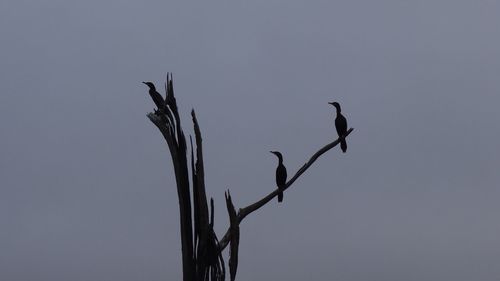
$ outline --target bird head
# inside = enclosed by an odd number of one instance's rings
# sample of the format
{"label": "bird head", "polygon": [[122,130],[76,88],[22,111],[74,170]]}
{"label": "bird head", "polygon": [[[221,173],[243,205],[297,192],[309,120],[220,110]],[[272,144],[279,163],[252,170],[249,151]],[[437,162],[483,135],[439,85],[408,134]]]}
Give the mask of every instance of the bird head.
{"label": "bird head", "polygon": [[156,90],[154,84],[151,82],[141,82],[146,85],[151,89],[154,90]]}
{"label": "bird head", "polygon": [[280,159],[282,159],[282,154],[280,152],[276,151],[271,151],[269,152],[275,155]]}
{"label": "bird head", "polygon": [[329,102],[329,104],[333,105],[339,112],[340,110],[340,104],[337,102]]}

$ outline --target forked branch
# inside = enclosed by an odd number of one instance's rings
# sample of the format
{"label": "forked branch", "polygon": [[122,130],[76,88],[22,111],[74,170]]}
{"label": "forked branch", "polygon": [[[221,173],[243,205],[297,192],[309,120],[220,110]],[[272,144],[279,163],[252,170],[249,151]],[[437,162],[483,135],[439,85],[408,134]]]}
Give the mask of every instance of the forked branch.
{"label": "forked branch", "polygon": [[[320,156],[340,143],[340,139],[337,139],[318,150],[296,173],[286,184],[283,190],[287,189],[309,168]],[[256,202],[243,208],[240,208],[237,215],[238,225],[247,216],[251,213],[257,210],[273,199],[274,197],[278,195],[278,189],[275,190],[263,198]],[[220,241],[219,246],[219,251],[223,251],[228,244],[231,240],[231,229],[229,228],[226,232],[224,236]],[[351,127],[347,132],[345,136],[347,137],[353,130]]]}
{"label": "forked branch", "polygon": [[[190,189],[186,140],[182,129],[176,101],[174,96],[172,76],[167,74],[167,80],[165,86],[166,95],[165,100],[157,91],[152,82],[142,82],[150,87],[150,94],[158,108],[155,112],[147,115],[152,122],[156,125],[166,140],[168,145],[174,167],[179,202],[181,233],[183,276],[183,281],[220,281],[225,279],[225,266],[222,251],[230,244],[230,257],[229,262],[230,280],[234,281],[236,276],[238,261],[240,230],[239,226],[243,219],[269,202],[279,193],[277,188],[259,201],[240,209],[236,213],[229,191],[225,192],[226,205],[228,212],[230,225],[224,236],[219,242],[213,229],[214,223],[214,202],[210,199],[210,213],[208,207],[205,186],[201,131],[194,110],[191,112],[194,129],[196,147],[193,147],[193,141],[190,136],[191,154],[191,173],[192,189]],[[288,189],[320,156],[340,143],[339,138],[318,150],[295,174],[285,185],[282,190]],[[345,135],[346,138],[354,129],[350,128]]]}

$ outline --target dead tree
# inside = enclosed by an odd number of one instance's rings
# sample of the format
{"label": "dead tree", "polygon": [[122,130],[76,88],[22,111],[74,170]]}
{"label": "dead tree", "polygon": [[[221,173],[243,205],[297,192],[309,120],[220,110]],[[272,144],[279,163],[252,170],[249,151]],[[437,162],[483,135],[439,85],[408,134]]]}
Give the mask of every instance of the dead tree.
{"label": "dead tree", "polygon": [[[210,211],[209,211],[204,179],[204,170],[201,131],[194,110],[191,112],[196,145],[194,149],[192,140],[190,136],[190,145],[191,151],[190,160],[192,189],[190,187],[186,139],[182,129],[176,101],[174,94],[172,75],[167,75],[167,80],[165,84],[166,97],[163,103],[158,101],[158,95],[152,95],[157,99],[155,103],[161,107],[146,116],[158,127],[168,145],[174,168],[179,203],[182,252],[183,276],[183,281],[215,281],[225,280],[226,273],[222,253],[229,244],[229,265],[230,281],[235,280],[238,263],[239,227],[244,218],[270,201],[278,194],[278,188],[260,200],[248,206],[236,210],[233,204],[229,190],[225,193],[226,205],[229,217],[229,227],[220,242],[214,231],[214,202],[212,197],[210,201]],[[287,189],[323,154],[340,143],[339,138],[318,150],[287,182],[283,190]],[[354,130],[350,127],[345,136],[346,137]]]}

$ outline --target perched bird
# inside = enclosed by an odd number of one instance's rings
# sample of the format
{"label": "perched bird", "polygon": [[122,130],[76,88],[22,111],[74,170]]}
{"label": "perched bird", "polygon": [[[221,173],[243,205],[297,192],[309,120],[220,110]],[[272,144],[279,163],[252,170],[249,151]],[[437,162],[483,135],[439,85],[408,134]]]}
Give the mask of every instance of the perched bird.
{"label": "perched bird", "polygon": [[158,110],[163,110],[165,107],[165,101],[161,95],[156,89],[153,83],[151,82],[141,82],[143,83],[149,87],[149,93],[156,106],[157,106]]}
{"label": "perched bird", "polygon": [[283,158],[281,153],[277,151],[269,151],[278,157],[279,161],[279,163],[276,169],[276,183],[280,192],[278,194],[278,202],[282,202],[283,198],[283,191],[285,187],[286,183],[287,173],[285,166],[283,164]]}
{"label": "perched bird", "polygon": [[335,125],[337,133],[340,139],[340,144],[341,150],[345,153],[347,149],[347,144],[345,138],[345,136],[347,132],[347,123],[346,119],[341,113],[341,108],[338,102],[330,102],[328,103],[332,105],[336,108],[336,112]]}

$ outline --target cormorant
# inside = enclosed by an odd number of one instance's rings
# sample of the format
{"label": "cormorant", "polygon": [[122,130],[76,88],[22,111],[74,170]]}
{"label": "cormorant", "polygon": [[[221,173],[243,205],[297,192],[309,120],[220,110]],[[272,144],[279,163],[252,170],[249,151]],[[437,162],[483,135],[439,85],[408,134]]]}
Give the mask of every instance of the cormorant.
{"label": "cormorant", "polygon": [[347,131],[347,123],[346,119],[341,113],[341,108],[338,102],[328,102],[336,108],[336,112],[335,125],[337,133],[340,139],[340,144],[341,150],[345,153],[347,149],[347,144],[345,139],[345,135]]}
{"label": "cormorant", "polygon": [[165,107],[165,101],[161,95],[162,94],[158,93],[153,83],[151,82],[141,82],[145,84],[149,87],[149,93],[151,97],[158,109],[159,110],[163,110]]}
{"label": "cormorant", "polygon": [[279,161],[279,163],[276,169],[276,183],[280,192],[278,194],[278,202],[282,202],[283,198],[283,191],[285,187],[286,183],[287,173],[285,166],[283,164],[283,158],[281,153],[277,151],[269,151],[278,157]]}

